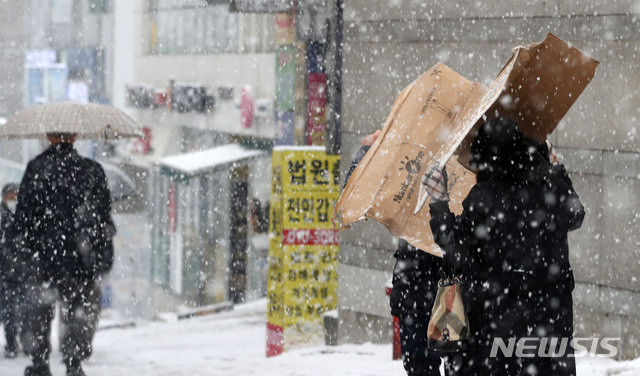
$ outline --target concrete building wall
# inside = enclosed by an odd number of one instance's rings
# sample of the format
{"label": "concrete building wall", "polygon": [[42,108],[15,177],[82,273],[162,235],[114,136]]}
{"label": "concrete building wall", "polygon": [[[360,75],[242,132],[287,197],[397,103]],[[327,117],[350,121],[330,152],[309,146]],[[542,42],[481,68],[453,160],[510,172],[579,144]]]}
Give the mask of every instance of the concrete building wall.
{"label": "concrete building wall", "polygon": [[126,108],[126,92],[124,89],[127,83],[134,83],[135,71],[135,62],[142,56],[142,35],[141,37],[142,24],[139,20],[143,19],[143,0],[114,0],[113,5],[113,12],[114,32],[113,41],[114,45],[113,52],[113,64],[111,69],[113,78],[111,82],[112,102],[115,107],[131,114],[131,110]]}
{"label": "concrete building wall", "polygon": [[[262,98],[275,99],[275,16],[265,14],[238,14],[238,53],[203,54],[160,54],[151,52],[150,43],[152,24],[147,0],[115,0],[115,36],[113,90],[114,105],[124,110],[145,125],[152,126],[161,123],[199,128],[246,136],[257,136],[265,138],[273,138],[273,116],[254,118],[254,126],[248,129],[242,128],[238,103],[242,86],[249,85],[252,89],[254,99]],[[161,89],[167,89],[170,78],[179,83],[197,83],[213,89],[221,85],[234,87],[235,99],[228,101],[216,100],[216,109],[208,115],[190,113],[179,114],[162,110],[137,110],[126,106],[126,85],[144,85]]]}
{"label": "concrete building wall", "polygon": [[0,117],[8,117],[22,107],[23,93],[23,85],[25,50],[25,8],[23,2],[0,1],[0,70],[2,73],[0,80]]}
{"label": "concrete building wall", "polygon": [[[343,108],[343,172],[347,168],[363,136],[381,127],[398,92],[437,62],[441,61],[468,78],[488,85],[510,56],[512,47],[539,41],[550,31],[598,59],[601,63],[593,81],[576,103],[551,137],[572,177],[587,211],[584,227],[570,235],[570,254],[578,285],[574,293],[576,335],[589,337],[598,334],[622,338],[621,355],[626,358],[640,356],[638,301],[640,297],[640,235],[637,230],[640,218],[640,139],[638,133],[640,112],[640,1],[528,1],[526,6],[514,7],[511,1],[466,2],[460,1],[425,1],[345,0]],[[391,278],[395,245],[385,229],[374,223],[364,223],[342,234],[341,281],[358,281],[382,273],[376,280]],[[390,318],[387,298],[380,293],[385,286],[379,285],[353,292],[341,288],[339,298],[341,323],[340,336],[343,341],[389,341]],[[367,310],[361,306],[379,298],[386,304],[370,304]],[[364,316],[369,327],[366,331],[361,328]],[[375,333],[365,338],[363,333]]]}
{"label": "concrete building wall", "polygon": [[48,0],[28,0],[23,2],[28,16],[27,30],[28,30],[29,49],[48,49],[52,48],[60,50],[84,46],[102,46],[103,34],[109,34],[109,30],[103,30],[105,15],[90,12],[88,0],[64,0],[56,3]]}

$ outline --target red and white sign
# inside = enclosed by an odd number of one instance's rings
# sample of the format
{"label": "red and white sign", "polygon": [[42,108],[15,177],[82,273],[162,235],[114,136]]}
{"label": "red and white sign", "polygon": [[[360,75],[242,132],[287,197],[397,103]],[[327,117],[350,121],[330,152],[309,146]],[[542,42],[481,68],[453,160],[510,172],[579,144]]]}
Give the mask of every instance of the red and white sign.
{"label": "red and white sign", "polygon": [[266,342],[267,342],[266,355],[268,357],[279,355],[283,352],[284,348],[284,335],[282,326],[275,325],[268,322],[267,321]]}
{"label": "red and white sign", "polygon": [[326,128],[326,101],[327,81],[326,74],[322,73],[309,73],[308,77],[307,102],[307,145],[323,145]]}
{"label": "red and white sign", "polygon": [[340,239],[338,231],[333,229],[283,229],[283,238],[282,245],[339,245],[339,241]]}
{"label": "red and white sign", "polygon": [[246,85],[241,88],[241,100],[240,104],[241,118],[241,123],[243,128],[250,128],[253,124],[255,104],[253,97],[252,90],[251,86]]}

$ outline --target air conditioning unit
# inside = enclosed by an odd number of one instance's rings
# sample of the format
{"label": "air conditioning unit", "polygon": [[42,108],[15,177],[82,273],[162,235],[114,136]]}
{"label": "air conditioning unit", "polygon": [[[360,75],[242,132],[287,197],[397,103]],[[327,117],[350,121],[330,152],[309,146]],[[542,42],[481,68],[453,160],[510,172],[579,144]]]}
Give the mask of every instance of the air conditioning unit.
{"label": "air conditioning unit", "polygon": [[229,85],[221,85],[217,87],[218,92],[218,96],[220,100],[232,100],[234,97],[234,91],[233,86]]}
{"label": "air conditioning unit", "polygon": [[255,117],[268,117],[273,116],[273,100],[269,98],[258,98],[255,102]]}
{"label": "air conditioning unit", "polygon": [[152,89],[145,86],[139,85],[126,85],[126,100],[127,106],[137,108],[148,108],[152,106]]}

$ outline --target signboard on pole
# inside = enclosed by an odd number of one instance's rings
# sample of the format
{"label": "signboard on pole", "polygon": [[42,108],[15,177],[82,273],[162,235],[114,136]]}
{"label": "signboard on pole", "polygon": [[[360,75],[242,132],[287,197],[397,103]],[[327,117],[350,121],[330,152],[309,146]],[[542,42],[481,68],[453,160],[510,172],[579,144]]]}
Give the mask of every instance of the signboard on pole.
{"label": "signboard on pole", "polygon": [[326,127],[326,93],[327,89],[326,74],[322,73],[308,73],[308,82],[307,119],[307,145],[324,145],[325,141]]}
{"label": "signboard on pole", "polygon": [[280,13],[275,15],[276,21],[276,45],[290,45],[294,44],[295,40],[295,20],[292,14],[288,13]]}
{"label": "signboard on pole", "polygon": [[277,46],[276,53],[276,102],[275,104],[276,110],[286,110],[293,111],[294,107],[295,73],[295,47],[292,45]]}

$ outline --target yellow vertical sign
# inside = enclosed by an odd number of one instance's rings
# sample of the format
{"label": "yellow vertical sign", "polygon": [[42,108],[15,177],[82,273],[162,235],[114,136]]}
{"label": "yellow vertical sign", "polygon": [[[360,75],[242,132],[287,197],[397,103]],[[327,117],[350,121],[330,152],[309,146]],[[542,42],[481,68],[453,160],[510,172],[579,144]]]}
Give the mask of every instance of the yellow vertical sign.
{"label": "yellow vertical sign", "polygon": [[322,313],[337,308],[337,260],[339,248],[338,230],[331,224],[331,214],[339,196],[339,157],[326,155],[323,147],[288,147],[281,156],[282,197],[282,298],[284,312],[283,319],[284,350],[306,344],[323,343]]}
{"label": "yellow vertical sign", "polygon": [[338,231],[331,223],[331,214],[339,196],[339,156],[327,156],[323,147],[277,147],[273,149],[270,228],[269,270],[267,320],[267,356],[276,355],[287,349],[305,344],[321,342],[323,338],[322,314],[337,308],[337,261],[339,249]]}

